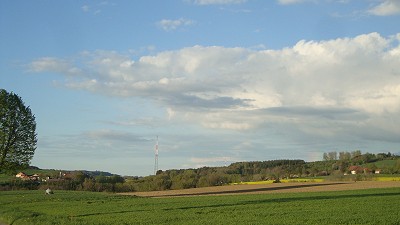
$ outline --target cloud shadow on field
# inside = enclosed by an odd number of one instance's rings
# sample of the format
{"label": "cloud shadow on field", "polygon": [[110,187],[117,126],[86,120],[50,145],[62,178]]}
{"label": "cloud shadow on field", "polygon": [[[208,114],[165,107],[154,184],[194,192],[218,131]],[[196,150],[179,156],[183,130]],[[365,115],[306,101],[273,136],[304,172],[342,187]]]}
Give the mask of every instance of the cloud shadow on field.
{"label": "cloud shadow on field", "polygon": [[317,184],[302,184],[290,186],[273,187],[257,188],[241,190],[229,190],[225,191],[209,192],[196,193],[178,194],[168,195],[158,196],[161,197],[171,197],[190,196],[216,195],[223,194],[239,194],[256,192],[265,191],[274,191],[278,190],[295,189],[309,187],[326,186],[331,185],[335,185],[346,184],[348,183],[321,183]]}
{"label": "cloud shadow on field", "polygon": [[105,212],[91,213],[83,214],[71,216],[69,217],[71,218],[86,217],[91,216],[108,215],[120,214],[131,213],[135,213],[149,211],[151,210],[142,210],[138,209],[140,210],[130,210],[114,211]]}
{"label": "cloud shadow on field", "polygon": [[193,206],[176,208],[164,209],[165,210],[180,210],[195,209],[214,208],[234,206],[241,206],[261,204],[269,204],[289,202],[302,201],[312,201],[325,200],[336,199],[334,200],[341,199],[354,198],[377,197],[382,197],[399,196],[400,194],[400,193],[375,193],[373,194],[353,194],[343,195],[321,196],[298,197],[284,198],[268,199],[258,200],[246,201],[234,203],[232,204],[221,204],[201,206]]}

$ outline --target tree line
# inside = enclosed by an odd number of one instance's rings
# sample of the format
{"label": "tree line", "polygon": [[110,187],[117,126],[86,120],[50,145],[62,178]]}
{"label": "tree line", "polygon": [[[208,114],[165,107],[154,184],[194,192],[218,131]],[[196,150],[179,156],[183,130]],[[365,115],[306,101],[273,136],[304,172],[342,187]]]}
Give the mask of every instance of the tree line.
{"label": "tree line", "polygon": [[0,190],[25,189],[45,189],[49,188],[53,189],[90,191],[101,192],[105,191],[110,192],[155,191],[158,190],[172,190],[223,185],[251,181],[272,180],[277,183],[282,179],[305,177],[311,178],[319,176],[328,176],[333,177],[338,175],[343,176],[344,173],[349,173],[350,166],[359,165],[367,166],[371,171],[378,168],[373,163],[384,160],[397,160],[394,166],[386,168],[379,168],[384,173],[400,173],[400,157],[390,153],[382,153],[374,154],[368,153],[362,154],[359,150],[352,152],[330,152],[326,153],[327,157],[323,156],[324,160],[312,162],[306,162],[303,160],[278,160],[243,162],[237,162],[224,167],[205,167],[194,169],[175,169],[163,171],[159,170],[156,175],[141,177],[122,177],[118,175],[90,174],[84,171],[75,171],[70,173],[69,176],[59,177],[45,181],[23,181],[17,178],[12,179],[9,183],[0,183]]}
{"label": "tree line", "polygon": [[82,191],[105,192],[114,192],[133,191],[133,189],[125,189],[128,187],[124,187],[123,183],[125,183],[125,179],[120,175],[116,175],[106,176],[102,174],[94,176],[93,174],[86,171],[74,171],[66,174],[57,176],[54,172],[50,172],[39,173],[41,178],[37,180],[14,178],[10,179],[7,181],[0,182],[0,190],[45,190],[49,188],[53,190],[71,190]]}
{"label": "tree line", "polygon": [[206,167],[195,169],[189,169],[158,171],[156,175],[144,177],[132,177],[125,180],[130,184],[130,187],[136,191],[149,191],[162,190],[191,188],[223,185],[231,183],[236,183],[252,181],[272,180],[278,182],[282,179],[298,178],[299,177],[311,178],[319,176],[329,176],[333,179],[337,179],[345,173],[349,173],[350,166],[357,165],[366,165],[372,171],[378,168],[372,163],[384,160],[397,160],[395,165],[391,167],[379,168],[383,173],[392,174],[396,173],[400,174],[400,157],[390,153],[381,153],[375,154],[367,153],[363,154],[358,150],[351,152],[330,152],[326,154],[333,158],[324,157],[323,161],[307,162],[303,160],[278,160],[245,162],[237,162],[225,167]]}

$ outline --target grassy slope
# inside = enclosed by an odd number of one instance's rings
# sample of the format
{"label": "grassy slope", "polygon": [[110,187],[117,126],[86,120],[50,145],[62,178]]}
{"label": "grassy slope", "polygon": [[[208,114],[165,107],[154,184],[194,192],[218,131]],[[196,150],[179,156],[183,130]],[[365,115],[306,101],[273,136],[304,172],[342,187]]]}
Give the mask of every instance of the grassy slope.
{"label": "grassy slope", "polygon": [[58,191],[53,195],[47,197],[43,191],[36,191],[0,192],[0,220],[8,223],[19,224],[190,224],[311,224],[400,224],[400,213],[398,209],[398,202],[400,202],[400,188],[391,188],[389,189],[375,189],[352,191],[313,193],[270,194],[260,195],[212,196],[171,198],[139,198],[101,193]]}
{"label": "grassy slope", "polygon": [[383,161],[379,161],[372,163],[365,164],[368,166],[369,165],[375,164],[377,168],[387,168],[394,167],[396,164],[397,160],[381,160]]}

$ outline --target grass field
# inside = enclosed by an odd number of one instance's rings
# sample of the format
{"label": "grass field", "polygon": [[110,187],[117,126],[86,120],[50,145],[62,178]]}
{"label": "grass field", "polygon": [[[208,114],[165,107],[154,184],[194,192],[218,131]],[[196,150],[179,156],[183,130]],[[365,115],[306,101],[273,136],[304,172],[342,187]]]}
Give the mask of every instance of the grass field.
{"label": "grass field", "polygon": [[198,196],[174,198],[154,198],[136,197],[102,193],[63,191],[57,191],[54,195],[46,196],[43,191],[9,191],[0,192],[0,221],[10,224],[128,224],[279,224],[400,224],[400,211],[398,205],[400,201],[400,188],[373,189],[324,192],[296,193],[282,193],[212,196]]}
{"label": "grass field", "polygon": [[369,166],[373,164],[378,168],[388,168],[395,167],[395,166],[397,162],[397,160],[381,160],[383,161],[379,161],[372,163],[368,163],[364,166]]}

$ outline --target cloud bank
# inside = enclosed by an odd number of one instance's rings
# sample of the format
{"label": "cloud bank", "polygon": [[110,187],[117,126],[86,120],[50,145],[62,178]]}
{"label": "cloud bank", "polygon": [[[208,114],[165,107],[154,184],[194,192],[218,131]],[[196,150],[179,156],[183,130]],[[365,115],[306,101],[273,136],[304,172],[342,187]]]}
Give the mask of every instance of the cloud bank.
{"label": "cloud bank", "polygon": [[393,15],[400,14],[400,1],[398,0],[382,0],[381,3],[374,7],[369,10],[368,12],[371,14],[379,16],[388,16]]}
{"label": "cloud bank", "polygon": [[369,139],[384,135],[388,140],[398,141],[400,120],[397,116],[400,112],[400,34],[384,37],[377,33],[371,33],[349,38],[343,38],[321,41],[310,41],[302,40],[293,46],[277,50],[257,50],[242,48],[227,48],[219,46],[196,46],[170,51],[166,51],[153,55],[145,55],[135,59],[130,56],[116,52],[104,51],[84,52],[75,57],[63,58],[45,57],[34,60],[28,66],[30,71],[36,73],[51,72],[63,75],[62,83],[68,88],[88,91],[105,95],[148,99],[168,111],[168,120],[178,120],[198,124],[207,128],[237,130],[254,130],[277,126],[291,129],[306,135],[314,135],[324,137],[349,135]]}

